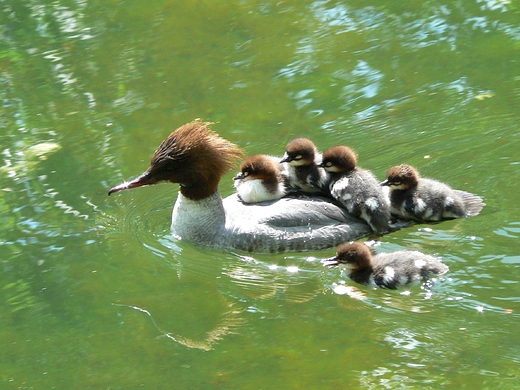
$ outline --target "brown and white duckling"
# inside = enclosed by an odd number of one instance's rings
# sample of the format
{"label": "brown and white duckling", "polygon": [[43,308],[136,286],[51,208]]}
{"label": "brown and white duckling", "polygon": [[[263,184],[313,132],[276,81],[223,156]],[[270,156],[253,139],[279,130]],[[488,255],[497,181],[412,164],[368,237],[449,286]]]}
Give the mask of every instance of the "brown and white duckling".
{"label": "brown and white duckling", "polygon": [[382,186],[388,186],[390,190],[391,213],[402,218],[421,222],[432,221],[439,221],[449,219],[470,217],[479,214],[485,204],[479,196],[463,191],[453,189],[448,185],[433,179],[421,178],[415,167],[405,164],[390,168],[386,173],[386,180],[381,183]]}
{"label": "brown and white duckling", "polygon": [[342,245],[338,247],[336,256],[321,261],[326,266],[332,266],[339,265],[344,267],[349,278],[358,283],[369,286],[395,289],[426,280],[433,276],[443,275],[449,271],[449,267],[444,264],[438,259],[432,256],[416,251],[408,251],[404,250],[387,253],[373,253],[367,246],[362,243],[357,242]]}
{"label": "brown and white duckling", "polygon": [[234,178],[234,185],[241,200],[246,203],[256,203],[279,199],[286,195],[287,191],[282,174],[279,168],[280,164],[276,162],[272,156],[262,155],[260,154],[249,157],[241,163],[240,171]]}
{"label": "brown and white duckling", "polygon": [[289,186],[304,193],[315,194],[325,194],[328,192],[326,186],[328,178],[326,172],[318,168],[318,165],[321,161],[321,155],[312,141],[308,138],[300,137],[294,139],[287,144],[285,153],[280,163],[287,163],[288,181]]}
{"label": "brown and white duckling", "polygon": [[378,181],[374,175],[368,170],[357,167],[357,157],[353,150],[345,146],[336,146],[324,151],[321,165],[328,173],[330,178],[329,185],[330,194],[335,199],[345,206],[349,213],[366,221],[375,233],[380,234],[387,233],[390,229],[390,217],[389,202]]}

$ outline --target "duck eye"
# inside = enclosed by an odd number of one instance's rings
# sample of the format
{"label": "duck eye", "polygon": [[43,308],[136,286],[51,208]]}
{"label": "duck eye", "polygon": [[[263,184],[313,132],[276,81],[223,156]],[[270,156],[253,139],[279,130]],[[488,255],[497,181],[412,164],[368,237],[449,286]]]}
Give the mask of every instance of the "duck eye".
{"label": "duck eye", "polygon": [[332,167],[333,163],[332,165],[332,162],[326,162],[324,166],[328,168]]}
{"label": "duck eye", "polygon": [[302,159],[302,155],[298,155],[294,157],[294,158],[292,159],[297,161]]}
{"label": "duck eye", "polygon": [[242,172],[244,177],[245,177],[249,176],[249,172],[248,171],[244,171]]}

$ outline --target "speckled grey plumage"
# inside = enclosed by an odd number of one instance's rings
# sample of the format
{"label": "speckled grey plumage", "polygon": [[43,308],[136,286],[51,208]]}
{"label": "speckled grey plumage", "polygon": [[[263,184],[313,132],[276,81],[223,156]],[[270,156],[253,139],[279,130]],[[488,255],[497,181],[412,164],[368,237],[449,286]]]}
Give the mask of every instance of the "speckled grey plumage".
{"label": "speckled grey plumage", "polygon": [[331,181],[329,185],[331,196],[344,205],[348,212],[367,221],[375,233],[385,233],[390,230],[389,223],[390,219],[389,202],[387,196],[383,191],[376,177],[368,170],[358,167],[346,174],[331,174]]}

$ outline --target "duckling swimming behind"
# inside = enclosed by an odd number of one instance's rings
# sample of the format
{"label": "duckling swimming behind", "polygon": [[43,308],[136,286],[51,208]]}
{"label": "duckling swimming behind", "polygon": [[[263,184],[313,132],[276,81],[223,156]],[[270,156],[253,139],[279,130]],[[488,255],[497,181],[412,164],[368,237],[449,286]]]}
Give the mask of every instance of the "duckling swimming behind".
{"label": "duckling swimming behind", "polygon": [[336,256],[321,261],[326,266],[342,265],[346,270],[347,276],[357,283],[391,289],[395,289],[418,282],[424,281],[433,276],[442,275],[448,272],[449,268],[435,257],[416,251],[397,251],[389,253],[383,253],[375,254],[364,244],[358,242],[350,244],[344,244],[338,247]]}
{"label": "duckling swimming behind", "polygon": [[390,190],[391,213],[402,218],[422,222],[471,217],[479,214],[485,204],[479,196],[463,191],[453,189],[448,185],[433,179],[421,178],[415,168],[407,164],[403,164],[389,169],[386,174],[386,180],[381,183],[382,186],[388,186]]}

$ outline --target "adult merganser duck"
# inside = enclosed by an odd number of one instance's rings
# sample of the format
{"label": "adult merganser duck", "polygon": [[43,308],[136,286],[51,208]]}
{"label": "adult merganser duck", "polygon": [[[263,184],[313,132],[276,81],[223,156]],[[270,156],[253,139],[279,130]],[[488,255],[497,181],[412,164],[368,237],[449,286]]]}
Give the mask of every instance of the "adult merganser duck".
{"label": "adult merganser duck", "polygon": [[143,174],[129,182],[123,183],[109,190],[109,195],[119,191],[164,182],[180,183],[180,190],[172,214],[172,233],[185,240],[213,247],[237,249],[252,252],[273,252],[319,250],[332,247],[349,240],[364,236],[370,233],[369,225],[348,215],[346,211],[323,198],[288,198],[257,204],[243,204],[235,193],[223,200],[217,187],[222,176],[231,169],[234,160],[243,155],[239,147],[222,138],[208,128],[210,123],[194,121],[179,128],[163,141],[154,154],[149,167]]}
{"label": "adult merganser duck", "polygon": [[329,187],[332,197],[344,205],[350,213],[363,219],[369,224],[375,233],[380,234],[387,233],[390,229],[389,223],[391,218],[388,199],[375,176],[368,170],[357,167],[357,157],[353,150],[345,146],[336,146],[324,151],[321,166],[327,171],[330,177]]}
{"label": "adult merganser duck", "polygon": [[328,178],[326,172],[318,168],[318,164],[321,163],[321,156],[311,139],[300,137],[294,139],[287,144],[285,153],[280,162],[288,164],[288,182],[289,186],[303,193],[325,195],[329,192],[327,186]]}
{"label": "adult merganser duck", "polygon": [[336,256],[321,261],[326,266],[340,265],[344,267],[349,278],[358,283],[370,286],[376,286],[391,289],[396,289],[411,284],[423,281],[435,275],[443,275],[450,269],[438,259],[432,256],[424,254],[418,251],[408,251],[404,250],[387,253],[381,253],[375,254],[364,244],[358,242],[356,243],[344,244],[338,247]]}
{"label": "adult merganser duck", "polygon": [[283,175],[284,172],[279,169],[282,164],[277,163],[275,157],[264,155],[254,155],[243,161],[240,166],[240,171],[234,178],[234,185],[241,200],[246,203],[258,203],[267,201],[280,199],[288,193]]}
{"label": "adult merganser duck", "polygon": [[407,164],[403,164],[389,169],[386,174],[386,180],[380,184],[384,186],[389,186],[390,190],[391,213],[402,218],[422,222],[447,220],[445,219],[463,218],[477,215],[485,205],[480,197],[464,191],[456,190],[445,184],[433,179],[421,178],[415,168]]}

